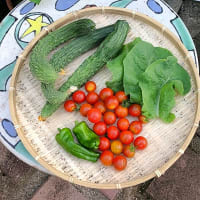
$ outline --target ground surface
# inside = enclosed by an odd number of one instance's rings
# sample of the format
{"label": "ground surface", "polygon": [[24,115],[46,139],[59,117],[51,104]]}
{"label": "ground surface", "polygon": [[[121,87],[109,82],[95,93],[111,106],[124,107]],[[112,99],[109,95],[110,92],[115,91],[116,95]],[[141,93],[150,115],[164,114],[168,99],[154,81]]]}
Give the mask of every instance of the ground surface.
{"label": "ground surface", "polygon": [[[0,200],[95,200],[104,200],[108,199],[123,200],[144,200],[148,199],[157,200],[198,200],[200,195],[200,189],[199,185],[200,175],[200,128],[199,128],[190,146],[183,156],[161,177],[147,182],[136,187],[132,187],[121,190],[99,190],[91,189],[71,184],[60,179],[43,173],[35,169],[30,167],[18,159],[13,155],[0,143]],[[179,14],[189,29],[197,48],[198,54],[200,57],[200,2],[196,2],[191,0],[166,0]],[[2,1],[0,1],[1,10],[0,21],[8,11]]]}

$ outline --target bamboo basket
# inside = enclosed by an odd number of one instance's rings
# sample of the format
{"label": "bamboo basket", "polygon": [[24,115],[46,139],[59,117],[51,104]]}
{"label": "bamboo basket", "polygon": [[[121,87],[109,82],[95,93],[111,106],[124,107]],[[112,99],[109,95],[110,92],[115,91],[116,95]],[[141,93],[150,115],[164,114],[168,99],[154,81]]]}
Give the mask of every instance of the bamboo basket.
{"label": "bamboo basket", "polygon": [[[189,53],[177,37],[172,34],[166,27],[145,15],[126,9],[106,7],[99,7],[85,9],[68,14],[46,28],[30,42],[18,59],[11,80],[9,97],[11,116],[16,129],[24,145],[36,160],[53,174],[73,183],[92,188],[117,189],[136,185],[144,182],[156,176],[160,177],[184,152],[192,139],[199,124],[200,109],[199,105],[200,99],[200,89],[199,76],[195,65]],[[70,113],[66,113],[62,107],[44,122],[38,121],[38,117],[42,108],[45,103],[45,99],[42,94],[40,87],[40,83],[33,77],[29,69],[29,55],[32,49],[37,42],[51,31],[80,18],[90,18],[95,22],[98,28],[115,22],[119,19],[123,19],[127,20],[131,28],[125,43],[130,41],[139,36],[144,40],[150,42],[155,46],[159,46],[167,48],[177,57],[180,64],[187,70],[191,77],[192,87],[190,92],[185,97],[179,96],[176,97],[176,105],[173,111],[176,116],[176,120],[172,123],[166,124],[157,119],[153,120],[145,125],[141,134],[147,138],[149,143],[148,147],[142,151],[137,151],[134,158],[128,160],[127,168],[123,171],[119,172],[112,167],[105,167],[99,162],[93,163],[76,158],[65,152],[55,141],[55,136],[57,133],[57,128],[67,127],[72,128],[75,120],[86,120],[78,112]],[[81,63],[84,59],[90,55],[95,50],[91,50],[75,60],[67,66],[67,76],[60,78],[56,83],[57,87],[66,80]],[[91,79],[97,83],[98,91],[105,86],[105,81],[111,79],[111,74],[105,66],[104,68]],[[87,121],[90,126],[92,125]]]}

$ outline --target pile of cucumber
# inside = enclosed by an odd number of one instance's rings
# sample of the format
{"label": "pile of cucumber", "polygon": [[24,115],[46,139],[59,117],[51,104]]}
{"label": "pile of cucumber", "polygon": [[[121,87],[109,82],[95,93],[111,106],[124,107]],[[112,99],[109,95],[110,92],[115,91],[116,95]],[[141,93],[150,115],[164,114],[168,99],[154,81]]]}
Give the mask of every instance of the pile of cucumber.
{"label": "pile of cucumber", "polygon": [[[118,20],[115,24],[97,29],[95,29],[95,23],[89,19],[81,19],[64,26],[50,33],[36,44],[30,56],[30,69],[32,73],[41,83],[41,87],[44,95],[47,101],[41,112],[40,120],[44,120],[53,114],[60,106],[74,91],[78,89],[102,68],[105,64],[116,56],[122,48],[130,27],[127,22],[123,20]],[[63,71],[63,67],[68,64],[80,55],[98,46],[97,50],[92,55],[87,58],[58,90],[55,89],[54,84],[59,75],[59,73]],[[60,49],[53,55],[49,61],[48,61],[47,57],[50,52],[63,43],[69,41],[65,46]]]}

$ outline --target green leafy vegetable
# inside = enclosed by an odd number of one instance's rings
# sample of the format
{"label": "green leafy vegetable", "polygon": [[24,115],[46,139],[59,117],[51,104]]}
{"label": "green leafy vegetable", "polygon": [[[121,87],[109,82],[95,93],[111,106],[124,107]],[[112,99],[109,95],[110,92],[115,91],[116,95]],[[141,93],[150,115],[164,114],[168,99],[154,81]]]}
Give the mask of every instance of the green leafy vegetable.
{"label": "green leafy vegetable", "polygon": [[41,0],[29,0],[37,4],[39,4]]}
{"label": "green leafy vegetable", "polygon": [[180,95],[184,95],[188,93],[191,87],[190,79],[189,75],[184,68],[177,63],[177,59],[173,56],[169,56],[167,59],[161,59],[156,61],[150,65],[142,75],[140,75],[139,85],[142,91],[143,105],[142,110],[144,115],[150,118],[160,117],[164,122],[172,122],[175,118],[175,114],[170,113],[175,104],[174,96],[175,96],[177,91]]}
{"label": "green leafy vegetable", "polygon": [[124,67],[124,71],[123,84],[124,90],[127,95],[130,94],[130,101],[135,103],[139,103],[142,104],[142,97],[141,90],[138,84],[139,81],[142,73],[143,73],[150,64],[159,59],[164,59],[168,57],[168,56],[172,56],[172,53],[166,49],[158,47],[154,47],[153,45],[149,43],[144,41],[141,41],[136,43],[136,44],[130,51],[123,61]]}
{"label": "green leafy vegetable", "polygon": [[141,40],[140,38],[136,38],[134,41],[127,44],[123,46],[123,48],[118,56],[112,60],[107,63],[106,65],[111,72],[112,74],[112,80],[107,82],[106,83],[107,87],[111,88],[114,92],[116,92],[122,90],[123,90],[123,61],[126,56],[131,49]]}

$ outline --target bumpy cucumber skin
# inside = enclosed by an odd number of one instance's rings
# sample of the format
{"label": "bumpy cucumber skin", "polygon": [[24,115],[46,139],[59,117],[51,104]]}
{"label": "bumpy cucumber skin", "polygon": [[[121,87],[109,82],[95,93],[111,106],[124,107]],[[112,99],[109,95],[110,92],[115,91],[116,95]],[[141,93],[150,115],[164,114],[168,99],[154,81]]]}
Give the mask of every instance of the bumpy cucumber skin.
{"label": "bumpy cucumber skin", "polygon": [[[51,59],[50,62],[57,72],[59,72],[62,68],[68,64],[77,57],[100,44],[106,36],[114,30],[114,24],[109,26],[98,29],[95,30],[88,34],[81,37],[79,37],[73,40],[68,43],[54,54]],[[66,92],[58,91],[55,89],[53,84],[49,84],[47,85],[42,83],[41,86],[44,95],[49,103],[53,104],[57,104],[64,101],[66,98]]]}
{"label": "bumpy cucumber skin", "polygon": [[95,23],[89,19],[81,19],[79,20],[71,23],[65,26],[50,33],[45,37],[38,42],[34,48],[31,54],[30,59],[30,69],[32,73],[37,79],[43,83],[49,84],[50,83],[54,83],[56,79],[58,76],[58,74],[52,65],[48,63],[47,57],[48,53],[54,49],[59,45],[64,42],[76,37],[86,34],[91,31],[95,28]]}
{"label": "bumpy cucumber skin", "polygon": [[[113,32],[109,34],[107,38],[103,41],[94,54],[87,58],[65,83],[59,88],[59,91],[65,92],[69,90],[71,86],[75,86],[79,88],[94,75],[110,60],[115,57],[122,47],[127,35],[129,30],[129,26],[127,22],[123,20],[118,20],[115,25],[115,28]],[[50,116],[59,108],[62,103],[63,102],[61,102],[57,104],[51,104],[47,102],[43,108],[41,113],[41,117],[46,118]],[[67,99],[70,95],[68,92],[66,96]]]}

